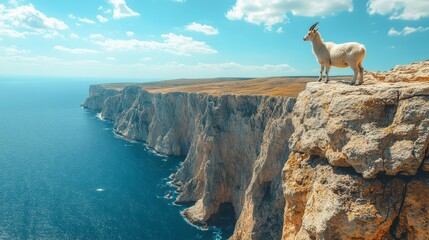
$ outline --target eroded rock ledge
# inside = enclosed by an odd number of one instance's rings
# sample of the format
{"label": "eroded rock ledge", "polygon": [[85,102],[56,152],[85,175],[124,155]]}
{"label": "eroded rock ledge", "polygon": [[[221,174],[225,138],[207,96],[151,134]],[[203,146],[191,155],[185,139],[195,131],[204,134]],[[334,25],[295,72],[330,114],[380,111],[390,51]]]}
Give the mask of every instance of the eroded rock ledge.
{"label": "eroded rock ledge", "polygon": [[344,83],[328,84],[308,83],[306,89],[299,96],[293,114],[293,123],[295,127],[295,131],[290,140],[290,146],[292,150],[326,158],[332,166],[347,167],[352,167],[366,178],[372,178],[381,172],[390,175],[414,175],[421,166],[427,169],[425,159],[429,143],[429,83],[381,83],[352,87]]}
{"label": "eroded rock ledge", "polygon": [[[183,214],[194,224],[205,225],[212,215],[218,211],[222,203],[232,203],[236,214],[237,222],[232,239],[429,239],[429,125],[429,82],[413,82],[425,77],[425,72],[419,72],[419,77],[409,82],[390,82],[368,81],[362,86],[350,86],[340,81],[327,84],[310,83],[297,99],[284,97],[223,95],[213,96],[202,93],[173,92],[165,93],[151,93],[136,85],[127,86],[123,90],[101,85],[90,87],[90,96],[82,106],[100,111],[103,117],[114,122],[114,130],[127,138],[146,142],[149,146],[162,153],[186,156],[185,161],[174,177],[174,183],[179,186],[178,202],[195,202]],[[392,72],[383,74],[391,77],[402,71],[412,76],[412,67],[396,67]],[[421,69],[429,65],[427,61],[417,65]]]}

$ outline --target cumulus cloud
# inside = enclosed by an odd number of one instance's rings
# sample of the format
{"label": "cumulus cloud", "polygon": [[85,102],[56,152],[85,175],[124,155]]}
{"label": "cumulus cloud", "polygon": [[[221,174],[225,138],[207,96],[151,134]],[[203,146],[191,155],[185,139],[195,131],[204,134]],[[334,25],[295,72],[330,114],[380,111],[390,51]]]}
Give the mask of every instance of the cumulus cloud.
{"label": "cumulus cloud", "polygon": [[203,33],[206,35],[216,35],[220,32],[217,29],[211,26],[207,25],[203,25],[199,23],[193,22],[192,23],[187,25],[185,28],[187,31],[191,31]]}
{"label": "cumulus cloud", "polygon": [[33,29],[43,30],[47,29],[52,30],[64,30],[69,27],[62,21],[52,17],[48,17],[44,14],[36,9],[32,4],[24,6],[20,6],[12,9],[3,9],[0,13],[0,20],[8,23],[13,26],[28,29],[35,30]]}
{"label": "cumulus cloud", "polygon": [[59,31],[67,29],[68,27],[64,22],[58,19],[46,16],[45,14],[39,11],[31,4],[8,9],[3,5],[0,4],[0,36],[4,36],[14,38],[23,38],[28,35],[41,35],[44,37],[49,37],[60,36]]}
{"label": "cumulus cloud", "polygon": [[420,26],[416,28],[407,26],[401,30],[399,31],[393,28],[392,28],[388,31],[388,35],[391,36],[405,36],[416,32],[420,32],[429,31],[429,27],[422,27]]}
{"label": "cumulus cloud", "polygon": [[130,31],[126,32],[126,35],[129,37],[131,37],[135,35],[134,32]]}
{"label": "cumulus cloud", "polygon": [[161,35],[164,41],[144,41],[133,39],[127,40],[101,39],[96,39],[92,42],[103,47],[110,51],[129,51],[133,50],[152,51],[160,51],[169,53],[177,55],[181,55],[188,56],[194,54],[213,54],[218,52],[203,41],[197,41],[190,37],[170,33]]}
{"label": "cumulus cloud", "polygon": [[112,4],[114,8],[113,11],[113,18],[116,19],[124,18],[126,17],[139,16],[140,14],[134,11],[128,7],[125,1],[126,0],[109,0],[110,4]]}
{"label": "cumulus cloud", "polygon": [[332,15],[338,12],[346,11],[353,12],[353,4],[352,0],[321,0],[317,1],[305,0],[298,1],[294,0],[279,0],[275,1],[257,0],[236,0],[235,5],[226,13],[226,17],[231,20],[244,20],[247,22],[258,25],[263,24],[267,30],[271,30],[273,25],[284,22],[287,18],[287,13],[298,16],[305,16],[309,17],[320,16],[325,16]]}
{"label": "cumulus cloud", "polygon": [[415,20],[429,16],[429,1],[425,0],[370,0],[367,4],[367,10],[370,15],[378,14],[381,15],[389,15],[389,19]]}
{"label": "cumulus cloud", "polygon": [[90,49],[76,48],[69,48],[62,46],[57,46],[59,45],[55,46],[54,45],[54,49],[60,51],[67,52],[73,54],[85,54],[98,53],[98,51]]}
{"label": "cumulus cloud", "polygon": [[96,18],[97,18],[99,22],[104,23],[108,21],[108,19],[100,15],[97,15]]}

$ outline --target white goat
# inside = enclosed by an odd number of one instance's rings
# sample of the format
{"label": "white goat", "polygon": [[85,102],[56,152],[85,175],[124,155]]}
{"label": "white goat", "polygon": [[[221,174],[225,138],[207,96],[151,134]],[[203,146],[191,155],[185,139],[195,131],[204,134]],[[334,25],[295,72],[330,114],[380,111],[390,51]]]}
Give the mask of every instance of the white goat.
{"label": "white goat", "polygon": [[325,82],[327,83],[329,80],[329,71],[331,66],[342,68],[349,67],[354,71],[354,75],[352,79],[351,85],[355,84],[359,72],[360,76],[360,81],[356,84],[359,85],[363,83],[363,70],[362,63],[365,56],[366,52],[364,45],[355,42],[351,42],[340,44],[336,44],[332,42],[323,42],[318,29],[314,29],[318,23],[317,22],[311,26],[308,32],[304,37],[304,41],[311,41],[313,48],[313,52],[316,57],[318,62],[321,66],[320,75],[318,81],[320,82],[322,79],[322,74],[325,67],[326,78]]}

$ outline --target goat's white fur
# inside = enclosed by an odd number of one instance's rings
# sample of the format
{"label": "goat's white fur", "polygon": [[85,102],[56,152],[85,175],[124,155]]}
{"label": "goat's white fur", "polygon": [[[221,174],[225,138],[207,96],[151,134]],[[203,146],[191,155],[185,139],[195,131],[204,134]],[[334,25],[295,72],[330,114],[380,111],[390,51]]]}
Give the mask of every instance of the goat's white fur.
{"label": "goat's white fur", "polygon": [[366,52],[364,45],[355,42],[351,42],[339,44],[336,44],[332,42],[323,42],[318,29],[314,29],[316,22],[310,29],[304,38],[304,41],[311,41],[313,46],[313,52],[318,62],[321,66],[320,75],[318,81],[322,81],[322,75],[325,68],[326,77],[325,82],[327,83],[329,80],[329,71],[331,66],[342,68],[349,67],[353,70],[354,74],[351,84],[355,84],[358,74],[360,75],[358,85],[363,83],[363,68],[362,63],[364,59]]}

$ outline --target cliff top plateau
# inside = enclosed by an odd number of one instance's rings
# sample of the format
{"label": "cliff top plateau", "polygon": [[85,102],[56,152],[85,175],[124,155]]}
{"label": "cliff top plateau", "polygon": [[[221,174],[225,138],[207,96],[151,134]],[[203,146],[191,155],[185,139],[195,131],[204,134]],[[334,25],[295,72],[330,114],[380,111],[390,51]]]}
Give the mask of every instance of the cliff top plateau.
{"label": "cliff top plateau", "polygon": [[[201,79],[181,79],[144,83],[138,84],[148,91],[155,93],[159,92],[163,93],[174,92],[193,92],[206,93],[216,96],[228,94],[239,95],[263,95],[276,96],[297,97],[299,93],[305,89],[307,83],[316,81],[316,77],[269,77],[265,78],[223,78]],[[387,82],[391,83],[400,82],[424,82],[429,81],[429,60],[412,63],[408,65],[399,65],[388,71],[382,72],[375,72],[365,71],[365,85],[374,84],[378,82]],[[113,83],[111,84],[103,84],[104,88],[119,90],[133,83]],[[351,77],[338,76],[330,79],[333,81],[349,81]]]}

